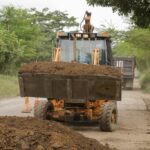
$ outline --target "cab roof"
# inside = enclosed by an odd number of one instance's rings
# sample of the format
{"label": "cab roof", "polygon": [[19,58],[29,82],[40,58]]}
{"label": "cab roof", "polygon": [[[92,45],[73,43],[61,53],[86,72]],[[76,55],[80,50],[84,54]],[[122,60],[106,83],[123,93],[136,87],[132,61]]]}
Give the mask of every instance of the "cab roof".
{"label": "cab roof", "polygon": [[85,40],[94,40],[104,39],[108,39],[112,38],[108,35],[109,34],[105,32],[99,33],[87,33],[73,32],[63,32],[61,31],[57,33],[57,38],[65,39],[69,39],[74,40],[72,39],[80,40],[84,39]]}

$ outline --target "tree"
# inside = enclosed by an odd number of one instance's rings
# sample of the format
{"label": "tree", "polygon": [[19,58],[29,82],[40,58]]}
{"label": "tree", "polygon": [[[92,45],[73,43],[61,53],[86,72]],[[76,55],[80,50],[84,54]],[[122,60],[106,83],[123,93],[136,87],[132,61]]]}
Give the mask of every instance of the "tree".
{"label": "tree", "polygon": [[17,38],[15,34],[14,33],[10,33],[6,30],[4,29],[0,29],[0,72],[5,72],[6,69],[8,69],[10,73],[10,68],[14,66],[15,62],[18,60],[21,55],[20,43],[19,43]]}
{"label": "tree", "polygon": [[129,30],[131,31],[126,32],[126,37],[123,42],[120,42],[114,49],[115,55],[122,56],[129,56],[133,55],[136,56],[137,64],[138,69],[142,72],[150,68],[150,61],[149,63],[150,57],[150,30],[148,29],[142,29],[136,28],[138,29]]}
{"label": "tree", "polygon": [[[54,47],[56,39],[56,35],[57,31],[63,30],[66,27],[73,27],[78,26],[78,23],[76,22],[76,18],[72,16],[70,17],[67,16],[69,15],[65,12],[57,11],[50,12],[48,8],[45,8],[41,11],[39,11],[34,8],[33,8],[30,10],[29,11],[32,16],[33,19],[34,17],[34,22],[39,25],[42,32],[43,33],[44,33],[43,43],[41,47],[38,48],[38,50],[40,53],[38,59],[45,59],[44,55],[45,56],[47,56],[47,58],[50,58],[51,51],[50,50]],[[45,53],[41,53],[41,51],[45,51]],[[47,50],[49,51],[46,51]]]}
{"label": "tree", "polygon": [[107,32],[111,37],[112,44],[112,48],[114,48],[121,42],[126,38],[126,34],[125,33],[127,32],[123,31],[117,30],[112,26],[110,27],[102,26],[101,28],[97,28],[97,32],[99,33],[103,32]]}
{"label": "tree", "polygon": [[31,10],[16,8],[12,6],[8,6],[0,10],[0,71],[3,65],[4,66],[9,66],[10,63],[20,66],[20,63],[26,62],[34,60],[43,60],[50,59],[52,49],[53,49],[56,37],[56,32],[59,30],[63,30],[64,27],[68,27],[77,26],[78,24],[75,18],[73,17],[68,17],[68,14],[64,12],[57,11],[51,12],[46,8],[41,11],[37,11],[36,9],[31,9]]}
{"label": "tree", "polygon": [[41,45],[42,39],[41,41],[42,33],[39,26],[38,25],[33,23],[33,19],[29,13],[24,9],[19,9],[12,7],[6,7],[2,9],[0,13],[0,24],[9,34],[14,33],[20,44],[20,46],[22,54],[20,58],[19,62],[24,61],[28,61],[36,57],[36,49]]}
{"label": "tree", "polygon": [[100,5],[106,7],[112,7],[113,11],[119,11],[119,14],[124,15],[131,15],[131,18],[137,26],[144,28],[149,27],[150,25],[150,1],[148,0],[86,0],[88,4],[93,5]]}
{"label": "tree", "polygon": [[55,32],[61,30],[63,30],[64,27],[69,27],[78,26],[78,23],[76,22],[76,18],[72,16],[70,17],[68,17],[68,13],[59,11],[55,11],[51,12],[48,8],[45,8],[41,11],[39,11],[34,8],[33,7],[30,11],[32,15],[32,17],[34,17],[36,23],[40,24],[40,25],[42,28],[44,32],[49,32],[53,31]]}

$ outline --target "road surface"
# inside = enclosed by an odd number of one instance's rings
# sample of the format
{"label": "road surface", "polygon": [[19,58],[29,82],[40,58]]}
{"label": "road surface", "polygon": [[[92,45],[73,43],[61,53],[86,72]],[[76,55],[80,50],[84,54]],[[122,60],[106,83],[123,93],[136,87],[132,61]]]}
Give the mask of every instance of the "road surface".
{"label": "road surface", "polygon": [[[118,126],[115,132],[109,133],[103,132],[99,132],[96,128],[92,130],[88,129],[87,131],[86,127],[84,131],[79,131],[79,132],[88,137],[97,139],[99,141],[104,144],[108,143],[111,147],[115,147],[119,149],[120,150],[150,150],[150,111],[146,111],[146,106],[143,100],[144,95],[141,91],[136,88],[135,90],[131,91],[123,91],[122,100],[121,102],[118,102]],[[136,83],[135,81],[135,87],[137,87]]]}
{"label": "road surface", "polygon": [[[132,91],[123,91],[122,96],[122,101],[118,102],[119,115],[118,116],[118,123],[116,131],[108,133],[109,132],[102,132],[96,127],[73,127],[76,131],[88,137],[96,139],[102,143],[104,144],[108,143],[111,147],[115,147],[119,149],[120,150],[150,150],[150,111],[146,111],[146,106],[143,100],[144,96],[145,96],[138,88],[138,83],[136,78],[134,85],[137,88]],[[21,116],[33,116],[33,110],[29,113],[26,114],[21,112],[23,108],[23,99],[21,98],[14,98],[7,100],[8,99],[2,100],[0,102],[0,115],[3,116],[7,115],[12,116],[12,115]],[[34,100],[35,99],[31,99],[30,102],[31,108],[33,108]]]}

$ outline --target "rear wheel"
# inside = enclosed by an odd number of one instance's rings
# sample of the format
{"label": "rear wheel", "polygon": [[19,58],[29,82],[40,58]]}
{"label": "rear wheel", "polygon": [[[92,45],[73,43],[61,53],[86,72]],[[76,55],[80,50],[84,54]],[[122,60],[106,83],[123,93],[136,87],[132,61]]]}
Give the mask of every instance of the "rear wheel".
{"label": "rear wheel", "polygon": [[126,79],[124,85],[124,89],[127,90],[133,90],[133,79]]}
{"label": "rear wheel", "polygon": [[100,129],[100,130],[104,131],[109,132],[113,131],[116,127],[117,121],[117,104],[114,102],[108,102],[104,104],[103,107],[102,111],[100,115],[99,125]]}
{"label": "rear wheel", "polygon": [[47,101],[39,100],[35,103],[34,108],[34,117],[39,119],[43,119],[43,120],[47,119],[47,113],[50,107],[50,103]]}

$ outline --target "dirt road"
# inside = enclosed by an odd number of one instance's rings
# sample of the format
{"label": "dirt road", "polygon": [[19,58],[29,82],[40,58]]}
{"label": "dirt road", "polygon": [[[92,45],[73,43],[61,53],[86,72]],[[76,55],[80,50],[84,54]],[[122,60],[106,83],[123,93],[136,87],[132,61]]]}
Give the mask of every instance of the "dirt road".
{"label": "dirt road", "polygon": [[[123,91],[122,100],[121,102],[118,102],[119,115],[118,118],[118,125],[116,131],[110,133],[104,132],[100,132],[98,128],[96,127],[72,127],[76,130],[82,134],[88,137],[90,137],[96,139],[102,143],[104,144],[109,143],[110,146],[118,148],[120,150],[150,150],[150,111],[146,111],[146,106],[143,100],[144,96],[145,96],[138,88],[138,83],[136,79],[135,82],[134,87],[136,87],[137,88],[132,91]],[[28,116],[28,115],[32,116],[33,114],[32,112],[28,114],[25,114],[21,113],[21,112],[23,105],[23,99],[19,98],[13,98],[15,99],[7,100],[1,100],[0,103],[0,115],[2,116],[7,115]],[[33,106],[34,100],[33,98],[31,101],[31,106]]]}
{"label": "dirt road", "polygon": [[123,91],[123,95],[122,96],[123,98],[121,102],[118,102],[119,115],[118,118],[118,126],[115,132],[110,133],[100,132],[99,132],[97,128],[93,128],[92,130],[85,128],[81,127],[79,132],[88,137],[90,137],[96,139],[102,143],[109,143],[109,144],[112,148],[113,146],[119,149],[120,150],[150,150],[150,111],[146,111],[146,106],[143,100],[144,95],[138,88],[138,84],[135,79],[135,85],[136,89],[132,91]]}

